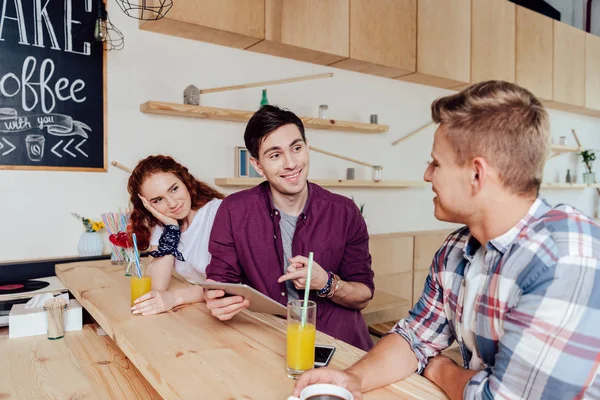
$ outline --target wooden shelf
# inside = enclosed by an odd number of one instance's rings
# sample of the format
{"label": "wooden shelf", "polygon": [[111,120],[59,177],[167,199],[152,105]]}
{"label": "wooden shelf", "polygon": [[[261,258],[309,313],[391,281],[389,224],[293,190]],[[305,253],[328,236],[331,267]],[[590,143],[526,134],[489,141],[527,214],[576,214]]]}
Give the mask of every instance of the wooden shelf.
{"label": "wooden shelf", "polygon": [[543,183],[541,186],[542,189],[584,189],[590,187],[595,187],[595,185],[579,184],[575,183],[571,184],[565,183]]}
{"label": "wooden shelf", "polygon": [[582,149],[578,147],[568,146],[556,145],[552,145],[550,150],[554,153],[574,153],[582,151]]}
{"label": "wooden shelf", "polygon": [[[368,180],[345,180],[323,179],[314,179],[309,181],[323,187],[361,188],[399,188],[422,187],[426,186],[426,182],[412,181],[384,181],[376,182]],[[247,178],[243,177],[239,178],[232,178],[216,178],[214,182],[216,186],[227,187],[252,187],[257,185],[265,180],[262,178]]]}
{"label": "wooden shelf", "polygon": [[[153,114],[158,114],[184,117],[221,120],[240,122],[247,122],[255,112],[248,111],[211,107],[181,104],[164,102],[149,101],[140,105],[140,111],[144,113]],[[300,117],[306,128],[331,130],[362,133],[377,134],[386,132],[390,127],[387,125],[375,124],[327,119],[323,119],[307,117]]]}

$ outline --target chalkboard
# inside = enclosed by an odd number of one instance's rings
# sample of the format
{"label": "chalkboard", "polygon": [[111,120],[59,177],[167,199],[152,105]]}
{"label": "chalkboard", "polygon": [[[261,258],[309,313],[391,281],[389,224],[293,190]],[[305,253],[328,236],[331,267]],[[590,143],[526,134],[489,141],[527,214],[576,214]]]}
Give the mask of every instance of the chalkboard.
{"label": "chalkboard", "polygon": [[106,143],[106,92],[105,88],[106,64],[102,43],[94,40],[94,29],[98,13],[98,0],[0,0],[0,169],[30,169],[106,171],[107,164]]}

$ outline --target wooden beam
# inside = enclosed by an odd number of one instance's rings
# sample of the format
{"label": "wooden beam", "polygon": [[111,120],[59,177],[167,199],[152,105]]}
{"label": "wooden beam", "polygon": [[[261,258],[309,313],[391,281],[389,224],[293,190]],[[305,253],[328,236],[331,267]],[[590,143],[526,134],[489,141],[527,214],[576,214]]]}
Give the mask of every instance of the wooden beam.
{"label": "wooden beam", "polygon": [[312,146],[309,146],[310,150],[311,150],[327,155],[341,159],[352,162],[357,164],[366,166],[372,168],[374,167],[374,165],[358,160],[348,157],[331,152]]}
{"label": "wooden beam", "polygon": [[396,145],[402,141],[424,130],[430,126],[434,124],[434,122],[432,121],[422,126],[416,130],[396,140],[391,144],[395,146]]}
{"label": "wooden beam", "polygon": [[133,170],[115,161],[112,161],[111,164],[112,165],[118,168],[131,174]]}
{"label": "wooden beam", "polygon": [[[422,181],[390,181],[382,180],[378,182],[370,180],[347,180],[325,179],[310,179],[311,182],[323,187],[355,188],[376,189],[408,188],[415,187],[425,187],[426,183]],[[230,177],[232,178],[216,178],[214,181],[215,185],[223,187],[252,187],[257,185],[265,180],[262,178],[245,178],[247,177],[236,178]]]}
{"label": "wooden beam", "polygon": [[252,83],[221,87],[205,89],[201,89],[200,94],[220,92],[232,90],[237,90],[249,88],[260,87],[283,84],[287,83],[291,83],[309,80],[328,78],[333,77],[333,73],[327,73],[323,74],[291,78],[276,80],[267,81]]}

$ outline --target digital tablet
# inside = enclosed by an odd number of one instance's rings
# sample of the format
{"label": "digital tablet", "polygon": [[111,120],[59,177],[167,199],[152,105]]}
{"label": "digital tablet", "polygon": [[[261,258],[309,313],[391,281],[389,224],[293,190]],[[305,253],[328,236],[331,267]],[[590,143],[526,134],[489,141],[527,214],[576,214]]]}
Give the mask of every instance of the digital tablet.
{"label": "digital tablet", "polygon": [[252,311],[277,315],[283,316],[287,316],[287,308],[283,305],[277,302],[246,284],[223,283],[215,282],[204,282],[196,284],[208,290],[223,290],[228,295],[238,295],[243,297],[248,300],[250,304],[248,309]]}

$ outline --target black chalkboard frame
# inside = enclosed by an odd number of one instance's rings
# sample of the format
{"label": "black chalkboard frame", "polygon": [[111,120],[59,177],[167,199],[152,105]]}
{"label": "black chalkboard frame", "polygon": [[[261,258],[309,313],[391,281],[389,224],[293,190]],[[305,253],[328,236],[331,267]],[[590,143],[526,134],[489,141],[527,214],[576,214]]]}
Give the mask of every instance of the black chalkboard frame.
{"label": "black chalkboard frame", "polygon": [[[102,91],[102,118],[103,124],[101,144],[102,142],[102,151],[101,166],[97,167],[89,167],[77,165],[73,166],[67,165],[56,166],[40,164],[39,165],[31,164],[3,164],[0,157],[0,170],[28,170],[59,171],[82,172],[108,172],[108,124],[107,73],[106,43],[95,42],[91,44],[95,47],[101,45],[102,69],[102,81],[101,85]],[[93,8],[93,15],[97,15],[97,7],[98,1],[92,0]],[[85,31],[90,32],[89,25],[85,27]],[[5,143],[4,150],[10,149]]]}

